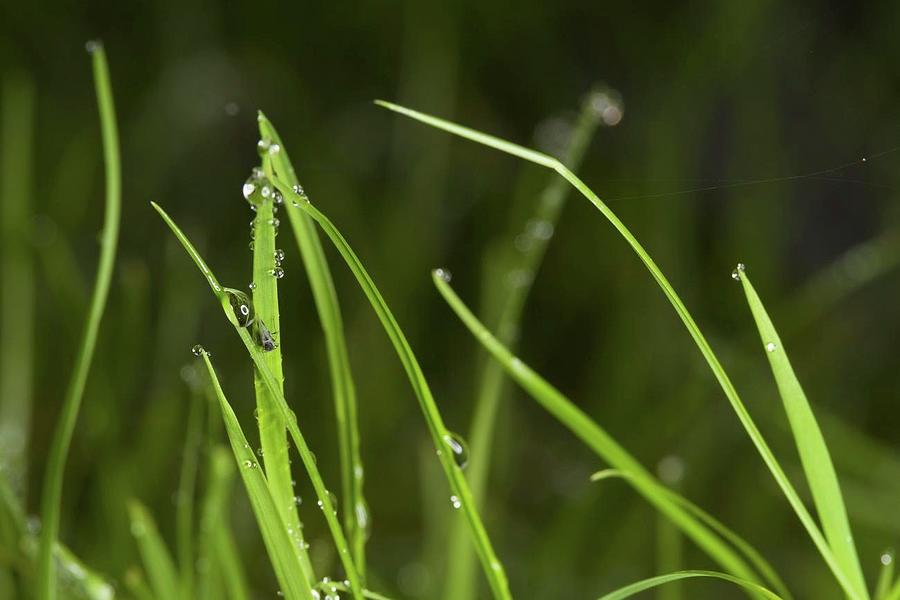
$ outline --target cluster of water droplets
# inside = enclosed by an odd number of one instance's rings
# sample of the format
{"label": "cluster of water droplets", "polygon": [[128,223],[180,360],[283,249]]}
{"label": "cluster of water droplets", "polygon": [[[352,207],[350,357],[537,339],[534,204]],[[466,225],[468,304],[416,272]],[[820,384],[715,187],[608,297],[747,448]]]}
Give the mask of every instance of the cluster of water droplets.
{"label": "cluster of water droplets", "polygon": [[745,272],[746,268],[743,263],[737,263],[737,264],[731,275],[732,279],[736,281],[741,281],[741,275]]}
{"label": "cluster of water droplets", "polygon": [[445,282],[445,283],[449,283],[452,279],[452,275],[448,269],[442,268],[436,268],[433,273],[437,278]]}

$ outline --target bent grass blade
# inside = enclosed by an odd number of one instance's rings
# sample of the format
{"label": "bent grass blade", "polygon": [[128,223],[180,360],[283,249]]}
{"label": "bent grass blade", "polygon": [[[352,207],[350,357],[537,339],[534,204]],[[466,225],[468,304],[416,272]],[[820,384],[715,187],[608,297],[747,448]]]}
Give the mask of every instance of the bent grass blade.
{"label": "bent grass blade", "polygon": [[671,304],[701,352],[741,423],[777,483],[837,581],[850,598],[857,600],[868,600],[868,592],[854,584],[834,555],[818,526],[783,470],[740,398],[733,384],[700,329],[676,292],[655,262],[626,226],[590,188],[557,159],[490,135],[388,102],[377,100],[375,104],[437,128],[524,159],[555,171],[564,178],[601,212],[638,256]]}
{"label": "bent grass blade", "polygon": [[653,577],[628,585],[603,596],[598,600],[622,600],[643,591],[675,581],[691,578],[711,578],[718,579],[732,583],[771,600],[783,600],[780,596],[760,585],[728,574],[701,570],[687,570]]}
{"label": "bent grass blade", "polygon": [[741,557],[737,554],[715,534],[677,503],[672,501],[670,494],[644,467],[586,414],[545,380],[516,357],[489,332],[462,302],[450,285],[436,272],[433,277],[436,287],[453,310],[474,336],[503,367],[514,381],[519,385],[546,410],[570,430],[599,456],[618,470],[629,473],[627,480],[643,496],[661,512],[669,518],[688,536],[714,560],[727,570],[745,579],[756,581],[757,577]]}

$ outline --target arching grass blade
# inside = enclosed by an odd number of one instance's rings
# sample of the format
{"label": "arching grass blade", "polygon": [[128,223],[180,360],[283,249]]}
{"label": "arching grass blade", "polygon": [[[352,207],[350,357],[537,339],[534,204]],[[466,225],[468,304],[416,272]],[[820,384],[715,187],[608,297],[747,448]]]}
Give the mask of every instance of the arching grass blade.
{"label": "arching grass blade", "polygon": [[630,597],[642,591],[684,579],[693,578],[713,578],[729,582],[761,595],[770,600],[783,600],[780,596],[760,585],[731,575],[711,571],[689,570],[662,575],[650,578],[634,583],[602,596],[599,600],[622,600]]}
{"label": "arching grass blade", "polygon": [[148,510],[136,500],[132,500],[128,505],[131,532],[137,543],[141,556],[152,590],[158,598],[185,598],[181,593],[181,586],[173,558],[161,537],[155,523]]}
{"label": "arching grass blade", "polygon": [[38,556],[38,600],[53,600],[56,596],[56,581],[53,551],[58,535],[65,464],[95,347],[100,323],[105,307],[112,275],[118,238],[120,213],[121,177],[117,128],[108,68],[103,48],[97,41],[88,45],[91,51],[103,142],[106,185],[104,223],[101,235],[101,251],[95,287],[92,296],[86,324],[71,380],[68,387],[49,451],[42,492],[41,505],[42,526]]}

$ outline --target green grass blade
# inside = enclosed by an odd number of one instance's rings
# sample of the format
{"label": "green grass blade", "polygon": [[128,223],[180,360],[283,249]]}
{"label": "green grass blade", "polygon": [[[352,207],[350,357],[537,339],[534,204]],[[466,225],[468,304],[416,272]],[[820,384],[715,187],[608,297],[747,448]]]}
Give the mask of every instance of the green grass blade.
{"label": "green grass blade", "polygon": [[177,570],[173,559],[159,533],[155,523],[150,514],[144,506],[136,500],[132,500],[128,506],[131,531],[137,543],[141,556],[144,568],[154,594],[159,598],[183,598]]}
{"label": "green grass blade", "polygon": [[[786,585],[768,561],[748,542],[741,536],[704,510],[680,494],[667,488],[663,488],[663,492],[667,494],[672,501],[678,504],[714,531],[744,555],[757,571],[774,590],[786,600],[790,600],[792,596]],[[614,477],[628,479],[631,474],[615,469],[605,469],[592,475],[591,480],[598,481]]]}
{"label": "green grass blade", "polygon": [[[287,210],[287,217],[297,241],[310,284],[320,323],[323,329],[336,415],[341,470],[343,519],[356,566],[364,582],[366,568],[365,547],[369,523],[369,514],[363,493],[364,472],[360,452],[356,392],[350,366],[341,311],[332,277],[313,221],[304,212]],[[292,188],[299,183],[285,146],[271,122],[260,111],[258,120],[261,138],[281,149],[271,154],[266,168],[276,173]]]}
{"label": "green grass blade", "polygon": [[274,377],[262,359],[263,351],[259,349],[247,330],[239,325],[232,310],[228,299],[221,285],[200,254],[165,211],[158,204],[150,203],[174,234],[206,279],[229,321],[234,327],[255,365],[276,401],[285,418],[289,434],[296,447],[316,493],[318,505],[322,510],[342,563],[354,597],[358,600],[362,597],[362,587],[344,534],[338,521],[335,508],[317,466],[316,461],[305,440],[297,424],[297,417],[289,407]]}
{"label": "green grass blade", "polygon": [[507,599],[511,597],[504,568],[497,557],[473,500],[469,487],[461,468],[455,462],[447,442],[452,436],[444,423],[420,366],[400,327],[377,288],[360,261],[342,235],[324,214],[319,211],[309,202],[308,197],[297,194],[276,176],[273,181],[288,201],[287,210],[301,210],[314,219],[333,243],[353,273],[374,310],[397,353],[419,402],[440,461],[454,497],[452,504],[463,511],[469,525],[473,541],[487,579],[495,598]]}
{"label": "green grass blade", "polygon": [[157,600],[144,578],[143,574],[138,567],[134,566],[129,568],[124,577],[124,583],[126,588],[135,600]]}
{"label": "green grass blade", "polygon": [[27,473],[26,451],[31,422],[35,282],[30,226],[32,218],[32,166],[35,94],[32,81],[25,74],[15,74],[4,81],[0,101],[0,135],[0,152],[0,238],[2,242],[0,292],[0,466],[17,494],[24,496]]}
{"label": "green grass blade", "polygon": [[[517,252],[503,265],[506,273],[522,275],[522,283],[511,288],[503,302],[497,326],[498,338],[506,345],[512,346],[516,339],[522,312],[533,281],[561,212],[569,189],[564,180],[554,176],[539,197],[537,207],[524,234],[529,242],[521,252]],[[504,390],[503,371],[496,361],[487,361],[480,375],[475,395],[476,401],[468,438],[470,454],[467,476],[477,508],[482,508],[488,474],[497,413]],[[444,591],[444,600],[475,597],[475,584],[474,553],[468,538],[468,529],[463,519],[457,518],[452,521],[448,542]],[[579,165],[601,118],[595,106],[597,91],[586,97],[564,153],[564,162],[574,169]],[[510,239],[510,247],[515,246]]]}
{"label": "green grass blade", "polygon": [[838,564],[850,580],[860,597],[867,597],[866,585],[864,580],[838,479],[825,441],[809,403],[791,365],[782,342],[771,320],[743,267],[737,273],[761,337],[763,347],[776,381],[788,418],[801,461],[826,538]]}
{"label": "green grass blade", "polygon": [[881,568],[873,596],[873,600],[884,600],[890,592],[890,587],[894,577],[894,562],[895,558],[893,550],[886,550],[882,555],[880,559],[881,564]]}
{"label": "green grass blade", "polygon": [[510,352],[485,328],[462,302],[447,282],[436,273],[433,278],[436,286],[446,301],[475,337],[504,368],[515,382],[605,461],[617,469],[631,474],[627,479],[641,495],[673,521],[713,559],[731,573],[750,580],[756,580],[756,576],[743,560],[715,534],[677,503],[672,501],[668,491],[631,455],[603,429],[572,402]]}
{"label": "green grass blade", "polygon": [[[284,521],[293,533],[295,540],[294,546],[306,577],[312,586],[316,579],[307,551],[295,501],[284,417],[271,393],[259,373],[254,371],[254,387],[256,395],[258,424],[267,480],[271,488],[273,497]],[[265,198],[261,190],[268,186],[263,185],[250,197],[255,204],[256,214],[253,220],[254,239],[253,244],[253,304],[258,322],[263,323],[272,332],[281,332],[278,296],[278,279],[274,275],[276,264],[276,250],[275,237],[277,228],[271,189]],[[283,395],[282,344],[278,343],[274,349],[263,354],[262,359],[274,377],[279,390]]]}
{"label": "green grass blade", "polygon": [[176,493],[176,553],[178,561],[179,576],[182,587],[182,598],[194,598],[193,584],[195,564],[194,549],[194,508],[198,458],[203,424],[203,399],[201,395],[192,391],[188,409],[184,450],[183,450],[178,489]]}
{"label": "green grass blade", "polygon": [[226,432],[266,547],[282,593],[287,599],[306,600],[312,596],[312,592],[293,546],[294,542],[282,517],[265,476],[257,463],[255,454],[248,442],[232,409],[225,396],[212,365],[207,352],[203,350],[202,358],[206,367],[219,403]]}
{"label": "green grass blade", "polygon": [[672,582],[690,578],[712,578],[727,581],[751,591],[771,600],[782,600],[780,596],[760,585],[728,574],[710,571],[694,570],[687,570],[658,576],[639,581],[602,596],[599,600],[622,600],[643,591]]}
{"label": "green grass blade", "polygon": [[121,184],[118,138],[112,94],[107,63],[102,45],[92,43],[91,47],[96,91],[99,109],[104,153],[106,194],[104,224],[101,236],[101,251],[96,282],[91,301],[86,324],[73,373],[49,450],[42,491],[41,512],[42,525],[38,558],[38,600],[54,600],[56,593],[53,553],[59,530],[63,480],[66,459],[79,410],[88,373],[95,349],[100,322],[104,312],[113,270],[119,229]]}
{"label": "green grass blade", "polygon": [[430,125],[471,140],[500,150],[554,170],[564,178],[601,212],[638,256],[671,304],[688,331],[707,363],[742,425],[810,537],[838,582],[851,599],[868,600],[868,592],[857,588],[839,564],[820,530],[772,452],[739,396],[733,384],[697,324],[668,280],[647,252],[630,231],[597,195],[561,162],[551,157],[464,127],[415,111],[379,101],[380,105]]}

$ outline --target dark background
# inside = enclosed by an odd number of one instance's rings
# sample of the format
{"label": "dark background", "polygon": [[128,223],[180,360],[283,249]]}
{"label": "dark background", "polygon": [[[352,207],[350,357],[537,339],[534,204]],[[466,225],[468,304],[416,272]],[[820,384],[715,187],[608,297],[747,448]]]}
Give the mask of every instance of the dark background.
{"label": "dark background", "polygon": [[[189,348],[200,341],[213,353],[227,392],[248,432],[253,431],[251,366],[197,273],[148,203],[158,201],[199,245],[223,283],[243,288],[250,279],[249,211],[239,189],[256,161],[256,108],[263,109],[279,129],[307,192],[352,243],[406,332],[451,429],[467,432],[482,352],[432,287],[428,270],[447,266],[462,297],[471,305],[505,282],[485,279],[481,261],[489,248],[519,228],[552,173],[392,115],[370,103],[382,97],[552,152],[540,132],[574,115],[586,91],[599,82],[618,90],[625,104],[622,123],[599,129],[578,172],[644,243],[688,305],[791,475],[799,475],[799,463],[743,294],[728,276],[737,261],[747,263],[832,445],[866,572],[874,580],[880,553],[900,535],[897,435],[898,244],[884,246],[846,267],[834,266],[850,249],[897,232],[900,53],[900,2],[878,2],[443,2],[19,2],[0,3],[0,67],[5,78],[26,73],[37,95],[32,234],[37,274],[35,391],[27,506],[36,513],[45,452],[73,362],[96,265],[103,187],[99,130],[86,40],[101,38],[108,54],[122,142],[124,184],[122,230],[113,287],[67,470],[62,537],[90,565],[117,579],[139,559],[128,529],[124,500],[135,496],[150,506],[170,544],[188,395],[182,369],[194,364]],[[571,195],[525,310],[520,354],[651,468],[670,455],[685,461],[681,490],[761,548],[800,598],[839,598],[837,587],[756,453],[696,348],[648,273],[601,215],[579,196]],[[591,485],[587,477],[604,465],[520,390],[513,389],[501,414],[485,521],[519,598],[593,598],[621,584],[657,573],[657,516],[632,490],[614,480]],[[418,407],[385,335],[344,264],[326,243],[342,306],[359,394],[362,442],[373,525],[368,558],[385,591],[407,598],[435,598],[441,585],[444,526],[451,511]],[[285,227],[278,242],[287,252],[281,299],[287,393],[327,480],[338,482],[336,437],[322,336],[295,243]],[[242,490],[237,487],[233,519],[258,597],[270,597],[276,588]],[[848,283],[873,263],[885,272],[829,303],[809,285],[824,272]],[[317,561],[331,561],[327,532],[309,501],[301,509]],[[690,598],[738,597],[720,584],[697,582],[686,588]],[[686,543],[684,567],[710,568],[710,560]],[[732,182],[776,178],[780,181],[729,187]]]}

